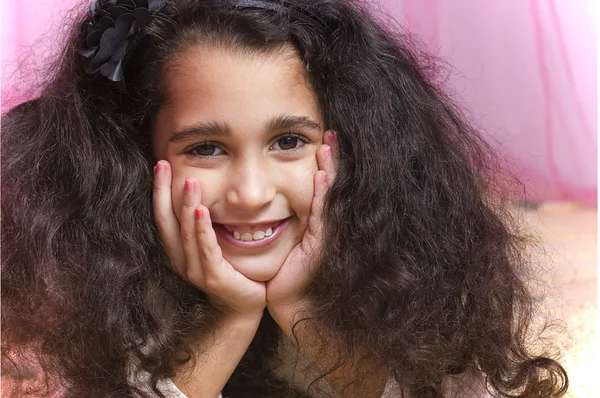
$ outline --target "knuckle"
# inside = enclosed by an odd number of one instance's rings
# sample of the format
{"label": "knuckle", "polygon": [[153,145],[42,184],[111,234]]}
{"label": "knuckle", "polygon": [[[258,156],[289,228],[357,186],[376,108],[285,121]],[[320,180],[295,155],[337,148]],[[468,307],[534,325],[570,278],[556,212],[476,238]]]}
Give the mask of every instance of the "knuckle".
{"label": "knuckle", "polygon": [[207,233],[207,232],[203,226],[198,224],[197,224],[195,233],[197,238],[201,241],[204,241],[206,237]]}
{"label": "knuckle", "polygon": [[160,204],[163,200],[166,201],[170,192],[165,189],[161,186],[160,186],[155,183],[153,187],[153,197],[154,201],[159,203]]}
{"label": "knuckle", "polygon": [[306,238],[307,242],[312,243],[320,238],[321,232],[320,228],[316,227],[312,226],[314,227],[309,226],[308,229]]}
{"label": "knuckle", "polygon": [[321,219],[322,209],[322,202],[321,198],[317,198],[319,199],[314,203],[310,218],[311,218],[311,221],[316,221]]}
{"label": "knuckle", "polygon": [[188,245],[192,244],[195,240],[195,236],[192,234],[188,232],[182,232],[181,237],[182,242],[184,245]]}
{"label": "knuckle", "polygon": [[201,248],[202,253],[207,257],[211,258],[216,255],[220,254],[220,248],[218,244],[219,243],[214,243],[207,245],[203,245]]}
{"label": "knuckle", "polygon": [[189,199],[184,198],[182,205],[184,211],[191,212],[195,209],[195,206],[191,200]]}
{"label": "knuckle", "polygon": [[158,226],[161,227],[167,223],[166,217],[161,213],[160,212],[156,212],[154,215],[155,221]]}

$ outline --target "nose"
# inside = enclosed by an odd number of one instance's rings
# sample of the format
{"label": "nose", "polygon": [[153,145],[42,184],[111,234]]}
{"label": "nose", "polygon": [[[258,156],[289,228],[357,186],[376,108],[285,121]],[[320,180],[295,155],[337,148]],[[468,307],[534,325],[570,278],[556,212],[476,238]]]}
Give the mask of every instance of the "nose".
{"label": "nose", "polygon": [[239,164],[239,167],[233,168],[229,180],[228,188],[225,196],[228,203],[248,210],[258,210],[273,201],[277,191],[273,179],[273,172],[269,173],[268,166],[264,162],[254,161],[248,161]]}

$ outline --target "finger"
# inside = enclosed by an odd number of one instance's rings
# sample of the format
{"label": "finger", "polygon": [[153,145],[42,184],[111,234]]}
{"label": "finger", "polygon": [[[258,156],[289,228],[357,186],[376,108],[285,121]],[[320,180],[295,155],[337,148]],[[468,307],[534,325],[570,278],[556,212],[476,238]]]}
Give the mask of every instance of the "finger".
{"label": "finger", "polygon": [[197,286],[203,284],[203,276],[202,265],[199,259],[199,250],[196,238],[195,208],[200,204],[200,191],[196,180],[192,178],[187,178],[184,184],[184,188],[180,220],[181,228],[181,242],[185,256],[185,267],[184,276]]}
{"label": "finger", "polygon": [[185,257],[181,246],[180,229],[179,223],[174,213],[172,204],[171,189],[172,177],[170,165],[167,161],[162,160],[156,163],[153,187],[153,208],[154,216],[160,238],[164,246],[172,266],[176,272],[183,274],[185,266]]}
{"label": "finger", "polygon": [[335,176],[335,166],[333,161],[331,149],[332,148],[325,144],[319,147],[316,154],[318,167],[320,171],[321,169],[327,173],[329,180],[333,176]]}
{"label": "finger", "polygon": [[314,193],[311,205],[311,212],[309,216],[307,231],[305,236],[303,239],[303,249],[307,252],[318,246],[322,240],[323,224],[323,212],[325,197],[329,186],[328,179],[328,174],[323,170],[318,170],[314,177]]}
{"label": "finger", "polygon": [[216,234],[213,227],[209,211],[205,206],[200,205],[196,207],[194,214],[196,235],[196,240],[198,247],[198,261],[202,264],[204,277],[208,290],[212,290],[211,287],[218,288],[218,286],[226,277],[227,269],[227,265],[223,260],[222,251],[217,241]]}
{"label": "finger", "polygon": [[339,152],[338,135],[337,131],[329,130],[324,133],[323,143],[330,146],[332,150],[332,154],[335,161],[339,160],[339,156],[338,158]]}
{"label": "finger", "polygon": [[[328,130],[324,137],[324,144],[330,145],[331,151],[331,157],[333,161],[334,171],[337,171],[339,164],[340,159],[339,155],[339,136],[337,132],[332,130]],[[334,179],[330,178],[330,179],[331,182]]]}
{"label": "finger", "polygon": [[330,182],[334,181],[337,171],[338,162],[337,155],[338,151],[336,138],[336,134],[331,131],[327,131],[324,136],[324,144],[317,151],[317,160],[319,169],[326,171]]}

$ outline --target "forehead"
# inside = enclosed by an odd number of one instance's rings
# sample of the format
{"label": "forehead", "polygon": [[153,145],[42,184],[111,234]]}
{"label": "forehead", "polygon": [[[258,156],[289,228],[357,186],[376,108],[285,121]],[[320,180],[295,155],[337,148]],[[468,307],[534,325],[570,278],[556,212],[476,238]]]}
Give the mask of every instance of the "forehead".
{"label": "forehead", "polygon": [[292,84],[308,86],[308,78],[303,64],[294,48],[287,46],[282,46],[271,49],[258,50],[242,48],[233,45],[204,43],[196,45],[188,45],[181,51],[177,52],[165,65],[163,76],[163,82],[168,94],[172,94],[174,89],[181,88],[180,84],[188,79],[193,79],[199,82],[203,81],[209,83],[225,76],[229,78],[244,78],[251,74],[256,74],[253,78],[262,77],[282,78]]}
{"label": "forehead", "polygon": [[167,124],[174,130],[199,121],[224,121],[230,124],[247,124],[249,128],[253,122],[276,115],[286,114],[309,117],[321,122],[321,113],[316,96],[309,85],[304,66],[297,54],[292,48],[284,47],[265,52],[252,52],[228,47],[210,46],[193,46],[179,53],[165,67],[163,82],[166,94],[166,103],[159,112],[157,119],[159,124]]}

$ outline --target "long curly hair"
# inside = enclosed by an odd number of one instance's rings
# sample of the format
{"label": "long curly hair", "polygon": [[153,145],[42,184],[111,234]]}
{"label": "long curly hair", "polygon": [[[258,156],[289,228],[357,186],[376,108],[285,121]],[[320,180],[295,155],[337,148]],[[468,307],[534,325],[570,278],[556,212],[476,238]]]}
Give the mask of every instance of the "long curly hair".
{"label": "long curly hair", "polygon": [[[131,379],[132,367],[146,371],[155,394],[162,396],[156,382],[173,375],[176,367],[192,359],[190,346],[213,330],[215,323],[204,294],[177,277],[168,266],[152,217],[152,168],[156,160],[151,149],[152,118],[165,101],[165,68],[173,55],[191,46],[215,43],[246,51],[265,52],[285,46],[294,48],[306,68],[306,76],[318,98],[328,128],[338,132],[340,159],[338,175],[330,190],[326,206],[324,250],[319,271],[308,291],[314,302],[312,318],[301,320],[322,330],[340,347],[338,367],[358,350],[385,365],[411,398],[444,397],[444,380],[453,375],[480,374],[493,394],[518,397],[558,397],[565,393],[569,381],[563,367],[546,353],[532,354],[525,342],[535,309],[524,279],[530,267],[523,254],[524,241],[510,226],[510,217],[494,200],[495,154],[440,87],[435,61],[417,48],[410,37],[381,23],[363,3],[339,0],[272,0],[274,8],[235,0],[170,0],[138,34],[123,65],[125,88],[118,88],[105,78],[86,75],[81,49],[85,40],[83,13],[75,22],[69,39],[38,98],[12,109],[2,120],[2,361],[4,376],[17,380],[16,395],[45,394],[52,390],[65,397],[132,397],[146,394]],[[266,311],[254,341],[224,390],[232,397],[302,396],[272,371],[277,361],[278,327]],[[41,374],[42,383],[26,383]]]}

